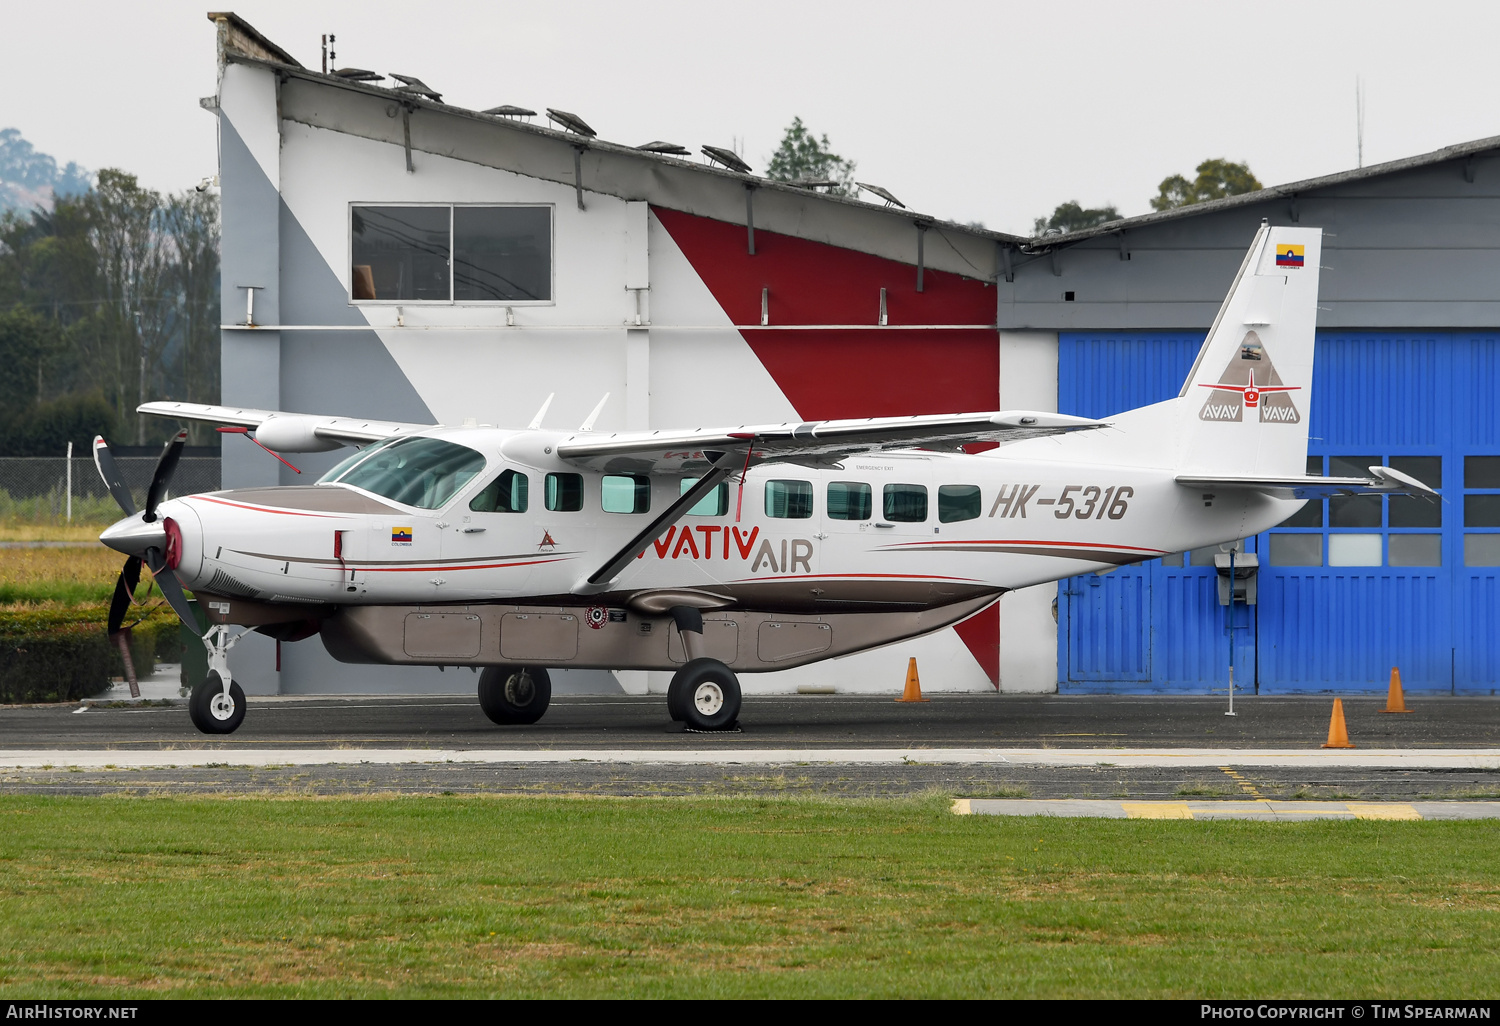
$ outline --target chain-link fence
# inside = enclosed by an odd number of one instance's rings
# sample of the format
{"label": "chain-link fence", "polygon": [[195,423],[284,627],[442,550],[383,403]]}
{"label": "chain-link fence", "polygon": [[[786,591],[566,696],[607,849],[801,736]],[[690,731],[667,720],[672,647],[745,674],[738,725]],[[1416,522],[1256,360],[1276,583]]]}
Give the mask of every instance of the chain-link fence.
{"label": "chain-link fence", "polygon": [[[67,524],[71,493],[71,523],[108,524],[120,518],[120,510],[103,482],[91,458],[0,458],[0,521],[42,524]],[[171,495],[184,495],[221,488],[221,460],[216,457],[182,457],[168,487]],[[145,495],[158,459],[154,457],[116,457],[116,462],[138,508],[144,505]]]}

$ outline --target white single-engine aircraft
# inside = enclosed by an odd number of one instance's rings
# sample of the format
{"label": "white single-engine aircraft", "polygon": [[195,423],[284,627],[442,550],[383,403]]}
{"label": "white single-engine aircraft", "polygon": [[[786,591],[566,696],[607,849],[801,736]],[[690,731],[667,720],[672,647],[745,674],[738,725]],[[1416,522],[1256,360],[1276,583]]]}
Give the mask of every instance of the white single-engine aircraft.
{"label": "white single-engine aircraft", "polygon": [[[141,405],[142,413],[248,428],[260,445],[285,453],[359,447],[314,485],[237,489],[162,500],[186,433],[165,447],[142,512],[136,513],[102,438],[96,441],[96,463],[128,517],[102,532],[102,542],[128,555],[109,626],[119,632],[143,559],[184,622],[198,629],[183,599],[187,587],[207,610],[210,673],[189,701],[193,722],[206,733],[229,733],[244,719],[245,696],[231,678],[226,652],[248,629],[290,641],[318,634],[333,657],[346,662],[480,667],[480,707],[497,724],[533,723],[551,700],[547,667],[675,670],[666,700],[671,717],[698,731],[732,728],[742,707],[737,673],[782,669],[924,635],[977,613],[1006,591],[1245,537],[1281,523],[1309,498],[1364,492],[1434,493],[1422,483],[1384,466],[1361,478],[1305,477],[1321,231],[1262,225],[1178,397],[1102,421],[1029,411],[613,433],[591,431],[594,416],[577,432],[545,430],[539,416],[524,430],[406,424],[168,402]],[[1007,443],[979,455],[960,452],[963,442]]]}

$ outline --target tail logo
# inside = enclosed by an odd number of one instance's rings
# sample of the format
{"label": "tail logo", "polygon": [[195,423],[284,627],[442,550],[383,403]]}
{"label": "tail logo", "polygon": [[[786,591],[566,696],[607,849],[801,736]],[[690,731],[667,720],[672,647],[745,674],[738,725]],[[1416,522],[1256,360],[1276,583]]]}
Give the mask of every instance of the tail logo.
{"label": "tail logo", "polygon": [[1301,417],[1289,393],[1300,390],[1300,386],[1288,386],[1283,383],[1257,334],[1253,330],[1248,332],[1216,384],[1200,383],[1200,387],[1212,389],[1199,414],[1202,421],[1243,422],[1245,410],[1258,411],[1260,423],[1300,423]]}

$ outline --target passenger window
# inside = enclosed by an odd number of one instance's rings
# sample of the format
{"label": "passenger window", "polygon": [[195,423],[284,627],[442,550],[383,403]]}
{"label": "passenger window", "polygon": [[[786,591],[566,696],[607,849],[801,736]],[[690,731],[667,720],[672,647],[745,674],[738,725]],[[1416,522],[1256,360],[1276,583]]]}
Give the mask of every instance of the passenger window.
{"label": "passenger window", "polygon": [[887,484],[883,491],[883,515],[885,520],[892,522],[923,522],[927,519],[928,496],[926,487],[914,484]]}
{"label": "passenger window", "polygon": [[970,520],[979,518],[981,514],[981,494],[978,486],[968,485],[944,485],[939,487],[939,522],[946,523]]}
{"label": "passenger window", "polygon": [[568,473],[548,473],[545,479],[545,506],[548,511],[580,511],[583,506],[583,481],[581,475]]}
{"label": "passenger window", "polygon": [[774,480],[766,482],[765,491],[765,511],[769,517],[781,519],[809,519],[813,513],[813,489],[810,481]]}
{"label": "passenger window", "polygon": [[871,519],[872,509],[872,491],[869,484],[855,482],[833,482],[828,485],[827,494],[827,516],[831,519],[854,521],[867,521]]}
{"label": "passenger window", "polygon": [[471,500],[469,507],[472,511],[483,512],[524,513],[528,507],[528,477],[513,470],[505,470]]}
{"label": "passenger window", "polygon": [[[727,514],[728,504],[728,484],[722,481],[688,511],[686,515],[701,516],[721,516]],[[680,494],[686,494],[699,482],[700,478],[684,478],[681,483]]]}
{"label": "passenger window", "polygon": [[647,512],[650,507],[650,478],[643,475],[606,475],[602,478],[601,495],[602,508],[605,512],[630,514]]}

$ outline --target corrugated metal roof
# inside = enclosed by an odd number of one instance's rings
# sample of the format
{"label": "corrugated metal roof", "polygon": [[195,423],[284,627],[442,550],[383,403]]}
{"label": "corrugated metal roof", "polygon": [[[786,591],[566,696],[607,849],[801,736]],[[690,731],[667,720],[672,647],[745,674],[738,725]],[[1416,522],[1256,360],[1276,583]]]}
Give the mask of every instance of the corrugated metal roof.
{"label": "corrugated metal roof", "polygon": [[1085,230],[1058,235],[1021,236],[940,219],[908,210],[897,210],[858,199],[809,190],[801,186],[712,166],[654,151],[557,130],[511,118],[500,118],[401,92],[309,70],[230,11],[209,13],[210,20],[227,22],[232,31],[226,38],[229,59],[274,67],[279,72],[334,87],[384,97],[396,96],[404,103],[493,124],[498,122],[508,128],[632,159],[666,163],[706,175],[740,181],[743,185],[788,192],[810,201],[839,204],[1007,244],[1026,254],[1041,255],[1095,238],[1185,218],[1201,216],[1278,199],[1290,199],[1316,190],[1375,178],[1465,158],[1500,148],[1500,135],[1462,143],[1428,153],[1187,206],[1116,220]]}
{"label": "corrugated metal roof", "polygon": [[1041,252],[1070,245],[1093,238],[1115,234],[1125,230],[1257,204],[1277,199],[1288,199],[1329,187],[1356,182],[1466,158],[1479,153],[1500,149],[1500,135],[1448,146],[1428,153],[1258,190],[1225,198],[1108,222],[1089,229],[1059,235],[1034,237],[1024,245],[1029,252]]}

